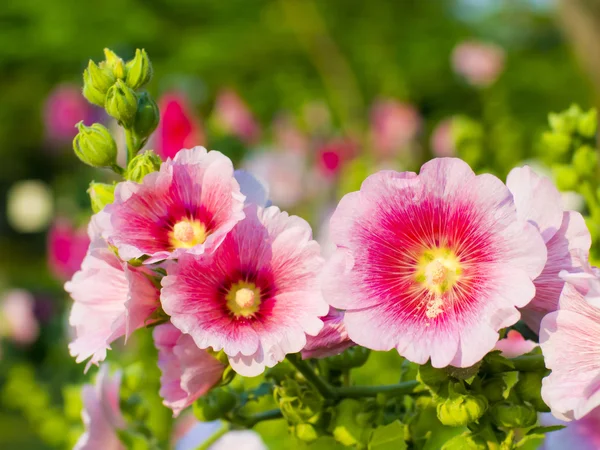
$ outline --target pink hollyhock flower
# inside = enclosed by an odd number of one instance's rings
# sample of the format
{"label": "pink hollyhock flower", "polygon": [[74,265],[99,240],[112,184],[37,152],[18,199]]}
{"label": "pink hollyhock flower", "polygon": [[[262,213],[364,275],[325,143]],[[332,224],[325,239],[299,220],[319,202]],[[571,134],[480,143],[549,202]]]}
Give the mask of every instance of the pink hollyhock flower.
{"label": "pink hollyhock flower", "polygon": [[308,137],[294,125],[292,118],[285,115],[275,118],[272,126],[274,138],[274,147],[283,151],[301,154],[307,154],[310,144]]}
{"label": "pink hollyhock flower", "polygon": [[317,336],[307,336],[307,341],[306,345],[302,351],[302,359],[317,358],[324,358],[337,355],[341,353],[345,350],[355,345],[349,338],[343,321],[344,313],[330,306],[329,314],[322,318],[324,325],[322,329]]}
{"label": "pink hollyhock flower", "polygon": [[155,143],[156,153],[164,160],[170,158],[174,158],[181,149],[188,148],[203,144],[205,139],[204,133],[199,120],[193,112],[185,97],[180,92],[171,92],[162,96],[158,103],[161,116],[159,126],[153,138]]}
{"label": "pink hollyhock flower", "polygon": [[546,243],[548,254],[547,262],[542,272],[534,281],[536,292],[534,299],[522,309],[523,320],[534,332],[538,333],[541,320],[548,313],[556,310],[564,282],[558,275],[561,270],[573,271],[581,267],[579,252],[584,253],[586,260],[591,244],[591,237],[584,220],[580,213],[572,211],[563,211],[560,193],[549,179],[538,175],[527,166],[513,169],[507,177],[507,186],[513,195],[519,219],[528,221],[538,229]]}
{"label": "pink hollyhock flower", "polygon": [[121,373],[117,372],[111,377],[108,372],[108,366],[103,365],[98,373],[95,386],[85,384],[82,390],[84,408],[82,414],[83,421],[86,430],[75,445],[74,450],[125,450],[125,447],[119,439],[117,434],[117,430],[125,428],[125,422],[119,407],[119,394],[121,383]]}
{"label": "pink hollyhock flower", "polygon": [[576,267],[572,272],[563,269],[558,275],[565,281],[573,285],[586,297],[586,301],[596,307],[600,308],[600,269],[591,266],[587,257],[587,252],[580,250],[576,258],[578,261],[575,265]]}
{"label": "pink hollyhock flower", "polygon": [[476,363],[497,344],[498,330],[516,323],[520,316],[517,308],[525,306],[536,294],[532,280],[539,275],[546,261],[546,250],[543,240],[534,226],[518,218],[511,193],[502,182],[492,175],[476,176],[467,164],[459,159],[443,158],[430,161],[422,167],[420,173],[381,171],[367,178],[359,191],[343,196],[331,220],[331,235],[338,248],[323,272],[322,280],[325,298],[334,307],[346,310],[344,321],[350,338],[359,345],[375,350],[387,351],[395,347],[401,355],[413,362],[423,365],[430,357],[433,367],[455,366],[467,367]]}
{"label": "pink hollyhock flower", "polygon": [[123,182],[118,184],[115,191],[115,201],[101,212],[103,235],[109,243],[117,248],[121,259],[126,260],[149,256],[143,263],[150,264],[166,259],[176,259],[186,253],[201,254],[216,248],[236,223],[244,217],[243,208],[244,198],[236,181],[231,160],[216,150],[208,152],[202,147],[181,150],[174,158],[163,163],[159,171],[147,175],[140,184],[132,182]]}
{"label": "pink hollyhock flower", "polygon": [[402,103],[392,99],[378,100],[373,107],[371,113],[371,128],[373,147],[378,154],[385,156],[392,156],[403,150],[416,136],[421,126],[421,118],[417,110],[410,104]]}
{"label": "pink hollyhock flower", "polygon": [[310,226],[301,218],[289,215],[272,206],[265,209],[250,204],[246,209],[246,219],[238,223],[214,252],[199,258],[194,255],[185,255],[167,267],[167,276],[163,278],[162,303],[165,312],[171,316],[171,322],[184,333],[191,335],[198,347],[205,349],[210,347],[215,351],[224,350],[233,369],[245,376],[256,376],[281,361],[286,354],[300,352],[306,344],[306,334],[317,335],[323,324],[319,318],[329,311],[319,291],[317,276],[322,267],[319,245],[312,239]]}
{"label": "pink hollyhock flower", "polygon": [[500,350],[503,356],[509,358],[513,358],[528,353],[537,347],[537,345],[534,341],[526,340],[517,330],[509,330],[506,337],[503,339],[499,340],[494,348],[496,350]]}
{"label": "pink hollyhock flower", "polygon": [[48,234],[47,241],[47,247],[48,265],[55,276],[61,279],[66,280],[72,277],[75,272],[78,271],[85,256],[90,243],[90,240],[85,228],[75,228],[68,219],[59,218],[53,224]]}
{"label": "pink hollyhock flower", "polygon": [[356,145],[351,139],[334,139],[321,146],[317,151],[317,167],[322,175],[326,177],[334,177],[339,173],[345,163],[352,159],[356,154]]}
{"label": "pink hollyhock flower", "polygon": [[76,331],[76,338],[68,347],[78,363],[90,358],[86,371],[91,364],[97,364],[106,358],[106,353],[112,342],[123,336],[127,337],[135,330],[153,322],[151,316],[160,306],[158,288],[147,278],[153,274],[145,267],[135,268],[119,260],[100,237],[97,223],[98,215],[92,218],[89,229],[91,241],[90,249],[82,264],[81,268],[65,286],[65,290],[70,294],[74,301],[69,321]]}
{"label": "pink hollyhock flower", "polygon": [[454,156],[456,153],[455,142],[452,133],[453,118],[448,118],[439,123],[434,130],[431,136],[431,148],[434,155],[438,157],[447,157]]}
{"label": "pink hollyhock flower", "polygon": [[83,120],[87,123],[92,121],[94,113],[90,104],[82,97],[80,87],[68,84],[61,84],[51,92],[46,100],[43,111],[43,115],[46,134],[50,141],[59,144],[70,143],[77,133],[75,126],[78,122]]}
{"label": "pink hollyhock flower", "polygon": [[29,292],[19,289],[14,289],[5,293],[0,301],[0,334],[10,339],[19,344],[25,345],[33,343],[37,338],[39,334],[39,325],[34,313],[35,300]]}
{"label": "pink hollyhock flower", "polygon": [[155,344],[159,352],[158,364],[162,372],[160,394],[164,401],[164,405],[172,409],[176,417],[197,399],[209,391],[220,382],[226,366],[207,351],[198,348],[191,337],[183,334],[171,324],[167,323],[156,327],[153,333]]}
{"label": "pink hollyhock flower", "polygon": [[546,434],[544,442],[542,446],[539,450],[563,450],[567,449],[580,450],[596,450],[600,449],[600,408],[596,408],[582,419],[570,422],[564,422],[556,419],[549,413],[541,414],[540,418],[540,422],[542,426],[566,425],[566,428]]}
{"label": "pink hollyhock flower", "polygon": [[542,397],[551,409],[555,417],[565,420],[580,419],[600,405],[600,333],[600,308],[589,303],[583,293],[570,283],[565,283],[559,302],[559,309],[546,315],[541,322],[540,333],[540,345],[545,358],[545,365],[553,371],[543,380]]}
{"label": "pink hollyhock flower", "polygon": [[252,113],[244,102],[235,91],[229,89],[220,92],[216,99],[214,112],[216,119],[226,132],[233,134],[247,144],[251,144],[257,141],[260,134],[260,128]]}
{"label": "pink hollyhock flower", "polygon": [[473,41],[467,41],[459,44],[455,47],[452,53],[452,64],[455,72],[463,77],[472,85],[484,87],[493,84],[499,76],[502,71],[504,66],[505,54],[503,49],[497,45],[489,44]]}

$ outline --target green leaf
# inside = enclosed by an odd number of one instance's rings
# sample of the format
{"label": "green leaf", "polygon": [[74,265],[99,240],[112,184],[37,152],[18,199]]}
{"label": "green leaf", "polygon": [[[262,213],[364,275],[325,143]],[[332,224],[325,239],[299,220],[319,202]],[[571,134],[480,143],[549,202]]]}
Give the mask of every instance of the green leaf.
{"label": "green leaf", "polygon": [[502,374],[502,378],[506,386],[502,394],[504,399],[508,399],[509,396],[512,389],[517,383],[519,379],[519,371],[511,371],[509,372],[505,372]]}
{"label": "green leaf", "polygon": [[489,371],[496,372],[500,372],[509,371],[514,368],[514,364],[509,360],[501,355],[501,351],[492,351],[485,356],[484,360],[484,364]]}
{"label": "green leaf", "polygon": [[373,431],[371,438],[368,444],[368,450],[404,450],[407,448],[406,443],[404,440],[404,425],[399,421],[397,420],[385,426],[379,427]]}
{"label": "green leaf", "polygon": [[535,427],[531,429],[527,432],[527,435],[542,434],[550,433],[551,432],[558,431],[566,427],[565,425],[556,425],[552,426],[541,426]]}
{"label": "green leaf", "polygon": [[328,436],[324,436],[316,440],[307,446],[308,449],[313,450],[343,450],[347,448],[347,447],[339,443],[332,437]]}
{"label": "green leaf", "polygon": [[538,449],[540,445],[544,442],[545,436],[544,434],[532,434],[526,436],[519,441],[514,447],[515,449],[526,450],[534,450]]}

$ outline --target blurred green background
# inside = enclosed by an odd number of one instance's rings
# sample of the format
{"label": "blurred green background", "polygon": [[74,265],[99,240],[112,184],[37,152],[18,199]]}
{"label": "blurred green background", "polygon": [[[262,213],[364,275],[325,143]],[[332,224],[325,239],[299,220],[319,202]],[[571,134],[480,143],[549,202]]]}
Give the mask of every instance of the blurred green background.
{"label": "blurred green background", "polygon": [[[86,190],[90,180],[110,180],[109,174],[83,166],[73,155],[70,143],[78,120],[110,122],[78,96],[83,71],[89,59],[99,61],[106,46],[128,60],[137,48],[145,48],[153,61],[155,76],[148,89],[156,99],[183,98],[199,144],[223,151],[237,163],[268,176],[274,194],[290,189],[279,201],[281,206],[307,218],[321,236],[320,225],[343,193],[357,188],[366,174],[384,167],[414,170],[433,155],[459,154],[477,170],[488,170],[502,177],[519,161],[544,161],[545,149],[538,142],[549,112],[562,110],[577,102],[584,108],[594,106],[596,73],[595,18],[600,16],[595,1],[565,0],[562,4],[549,0],[252,0],[110,0],[82,2],[67,1],[11,0],[0,3],[0,253],[0,291],[7,293],[18,287],[31,296],[40,336],[24,344],[11,339],[9,318],[0,319],[2,354],[0,358],[0,448],[8,450],[67,446],[65,435],[78,435],[79,408],[70,404],[64,385],[76,385],[88,379],[68,355],[67,315],[70,302],[61,289],[86,242],[83,228],[90,214]],[[393,355],[378,355],[371,360],[370,370],[395,381],[401,360]],[[484,54],[460,56],[456,47],[467,41],[492,45],[492,61]],[[132,361],[136,347],[153,358],[151,346],[141,336],[128,353],[116,351],[108,359]],[[164,130],[149,147],[164,145]],[[295,184],[286,177],[290,172],[303,175]],[[378,382],[366,373],[364,382]],[[263,425],[267,437],[273,425]],[[575,54],[586,55],[579,65]],[[449,131],[437,128],[446,121]]]}

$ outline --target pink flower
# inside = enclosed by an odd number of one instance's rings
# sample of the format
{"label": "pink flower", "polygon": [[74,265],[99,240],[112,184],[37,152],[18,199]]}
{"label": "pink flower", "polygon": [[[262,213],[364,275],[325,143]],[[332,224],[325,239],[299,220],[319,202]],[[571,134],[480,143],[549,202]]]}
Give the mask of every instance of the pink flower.
{"label": "pink flower", "polygon": [[576,259],[575,268],[571,271],[563,270],[558,274],[564,281],[573,285],[586,297],[586,301],[596,307],[600,308],[600,269],[590,265],[586,252],[580,249],[575,259]]}
{"label": "pink flower", "polygon": [[75,272],[79,269],[88,249],[90,242],[88,235],[85,228],[75,228],[68,219],[59,218],[53,224],[48,234],[47,241],[47,247],[48,265],[55,276],[61,279],[66,280],[72,277]]}
{"label": "pink flower", "polygon": [[223,127],[225,131],[236,136],[247,144],[256,142],[260,134],[260,130],[259,126],[248,107],[235,91],[231,90],[225,90],[220,92],[216,99],[214,113],[218,122]]}
{"label": "pink flower", "polygon": [[499,340],[494,348],[496,350],[500,350],[503,356],[509,358],[513,358],[528,353],[537,347],[537,345],[534,341],[526,340],[517,330],[509,330],[506,337],[503,339]]}
{"label": "pink flower", "polygon": [[503,49],[496,45],[492,44],[487,44],[474,41],[467,41],[459,44],[455,47],[452,53],[452,64],[455,72],[463,77],[472,85],[484,87],[494,83],[502,71],[504,66],[505,55]]}
{"label": "pink flower", "polygon": [[82,120],[87,123],[93,121],[93,111],[91,105],[82,97],[80,87],[68,84],[63,84],[56,87],[49,95],[45,103],[43,113],[46,134],[50,141],[59,144],[70,143],[77,133],[75,124]]}
{"label": "pink flower", "polygon": [[356,145],[351,139],[333,139],[320,147],[317,151],[317,167],[322,175],[326,177],[334,177],[339,173],[345,163],[352,159],[356,154]]}
{"label": "pink flower", "polygon": [[90,249],[80,269],[65,286],[65,290],[70,294],[74,301],[69,320],[76,332],[76,338],[69,346],[71,354],[78,363],[91,357],[86,369],[92,364],[96,364],[106,358],[106,353],[112,342],[123,336],[127,337],[135,330],[153,322],[150,317],[160,307],[158,290],[148,277],[153,274],[146,268],[135,268],[119,260],[100,237],[96,215],[92,219],[89,229],[91,241]]}
{"label": "pink flower", "polygon": [[37,338],[39,334],[39,325],[34,313],[35,300],[29,292],[19,289],[14,289],[5,293],[0,301],[0,324],[2,324],[2,329],[0,329],[0,335],[5,336],[19,344],[25,345],[33,343]]}
{"label": "pink flower", "polygon": [[274,144],[276,148],[285,152],[289,152],[301,154],[307,154],[310,145],[309,138],[299,129],[294,125],[292,118],[285,115],[275,118],[272,126],[274,138]]}
{"label": "pink flower", "polygon": [[171,92],[162,96],[159,102],[160,115],[161,115],[159,126],[154,136],[156,152],[162,159],[173,158],[181,149],[188,148],[203,144],[205,139],[203,130],[198,118],[194,114],[185,97],[180,92]]}
{"label": "pink flower", "polygon": [[[252,430],[235,430],[227,433],[207,448],[210,450],[229,450],[233,449],[240,450],[268,450],[263,442],[259,434]],[[218,421],[212,422],[196,422],[186,435],[177,442],[174,450],[195,450],[221,428],[222,424]]]}
{"label": "pink flower", "polygon": [[324,270],[322,279],[325,298],[333,307],[346,310],[344,321],[350,338],[359,345],[375,350],[387,351],[395,347],[401,355],[413,362],[423,365],[430,357],[433,367],[455,366],[464,367],[473,365],[494,347],[498,339],[498,330],[516,323],[520,316],[517,308],[525,306],[535,295],[533,279],[539,275],[546,261],[546,251],[543,241],[533,225],[518,219],[510,192],[502,182],[492,175],[476,176],[466,163],[458,159],[443,158],[430,161],[422,167],[419,175],[409,172],[382,171],[367,178],[359,191],[344,196],[331,220],[331,235],[338,248]]}
{"label": "pink flower", "polygon": [[454,156],[456,153],[455,142],[452,133],[453,118],[448,118],[439,123],[434,130],[431,136],[431,148],[434,155],[438,157],[445,157]]}
{"label": "pink flower", "polygon": [[324,326],[317,336],[307,336],[307,341],[306,345],[302,351],[302,355],[303,359],[316,358],[324,358],[337,355],[341,353],[345,350],[355,345],[349,338],[343,321],[344,313],[330,306],[329,314],[322,318]]}
{"label": "pink flower", "polygon": [[395,155],[402,151],[416,136],[421,126],[421,118],[417,110],[410,104],[402,103],[392,99],[378,100],[373,107],[371,113],[371,128],[373,147],[378,154],[385,156],[390,156]]}
{"label": "pink flower", "polygon": [[220,382],[226,366],[207,351],[198,348],[191,337],[183,334],[171,324],[167,323],[156,327],[153,333],[155,344],[159,352],[158,364],[162,372],[160,394],[164,401],[164,405],[172,409],[176,417],[186,408]]}
{"label": "pink flower", "polygon": [[546,315],[541,322],[540,333],[540,343],[545,359],[546,367],[552,370],[551,374],[543,380],[542,397],[551,409],[555,417],[565,420],[580,419],[600,405],[600,308],[589,303],[582,292],[570,283],[565,283],[559,302],[559,309]]}
{"label": "pink flower", "polygon": [[95,386],[89,385],[84,385],[82,392],[84,408],[82,414],[83,421],[86,430],[75,445],[74,450],[125,450],[125,447],[118,438],[117,430],[125,428],[125,422],[119,407],[119,394],[121,382],[121,373],[117,372],[111,377],[108,372],[108,366],[103,365],[98,373]]}
{"label": "pink flower", "polygon": [[580,450],[598,450],[600,447],[600,408],[596,408],[582,419],[568,423],[555,419],[551,414],[547,413],[541,415],[540,420],[541,425],[545,426],[566,425],[566,428],[546,434],[546,437],[542,446],[539,450],[563,450],[567,449]]}
{"label": "pink flower", "polygon": [[238,223],[215,251],[200,258],[193,255],[183,255],[176,264],[172,263],[167,268],[168,275],[163,279],[162,300],[163,308],[171,317],[172,323],[184,333],[191,335],[197,346],[203,349],[224,350],[233,369],[245,376],[256,376],[281,361],[286,354],[300,352],[306,344],[306,334],[316,335],[323,325],[319,317],[327,314],[328,308],[321,296],[317,282],[317,275],[322,267],[319,246],[312,238],[310,226],[301,218],[282,212],[276,207],[260,208],[252,205],[246,208],[246,219]]}
{"label": "pink flower", "polygon": [[560,193],[549,179],[538,175],[527,166],[513,169],[507,177],[507,185],[513,195],[519,219],[528,221],[538,229],[546,243],[548,255],[547,262],[542,272],[534,281],[536,288],[535,298],[522,309],[523,320],[534,332],[538,333],[541,320],[545,314],[556,310],[564,282],[558,275],[561,270],[573,271],[581,267],[579,256],[580,251],[587,257],[591,243],[591,237],[581,213],[563,210]]}
{"label": "pink flower", "polygon": [[117,248],[121,259],[126,260],[149,256],[143,263],[150,264],[166,259],[176,259],[186,253],[201,254],[216,248],[236,223],[244,217],[243,208],[244,197],[235,178],[232,163],[226,156],[216,151],[207,152],[202,146],[181,150],[174,158],[163,163],[159,171],[147,175],[140,184],[132,182],[123,182],[118,184],[115,191],[115,201],[101,212],[103,235],[109,243]]}

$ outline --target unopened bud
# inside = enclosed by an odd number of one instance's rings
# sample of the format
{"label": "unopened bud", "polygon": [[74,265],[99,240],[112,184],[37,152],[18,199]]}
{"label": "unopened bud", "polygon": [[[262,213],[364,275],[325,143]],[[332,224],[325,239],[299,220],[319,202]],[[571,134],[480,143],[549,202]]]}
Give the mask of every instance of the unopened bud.
{"label": "unopened bud", "polygon": [[223,417],[235,407],[237,400],[235,394],[228,389],[218,388],[208,393],[196,401],[193,406],[194,414],[198,420],[205,422],[209,422]]}
{"label": "unopened bud", "polygon": [[591,109],[585,113],[581,114],[578,120],[577,127],[579,134],[583,136],[588,138],[592,138],[595,136],[597,129],[597,113],[596,109]]}
{"label": "unopened bud", "polygon": [[370,350],[360,346],[354,346],[347,349],[340,354],[327,358],[327,361],[331,368],[342,370],[355,368],[363,366],[366,362],[370,354]]}
{"label": "unopened bud", "polygon": [[156,103],[150,95],[146,92],[143,92],[138,95],[138,104],[133,129],[136,136],[140,141],[148,138],[152,134],[159,124],[160,116],[159,109]]}
{"label": "unopened bud", "polygon": [[316,440],[319,436],[319,434],[315,427],[311,424],[305,423],[298,423],[294,428],[294,433],[297,438],[302,441],[307,442],[312,442]]}
{"label": "unopened bud", "polygon": [[464,426],[479,419],[483,415],[487,408],[487,402],[486,398],[480,395],[456,395],[437,405],[437,416],[441,423],[448,426]]}
{"label": "unopened bud", "polygon": [[153,73],[152,65],[145,50],[137,49],[134,58],[126,64],[126,68],[127,74],[126,79],[127,85],[133,89],[138,89],[146,84],[151,80]]}
{"label": "unopened bud", "polygon": [[106,205],[114,202],[114,195],[115,185],[103,183],[91,182],[89,187],[87,191],[90,197],[91,207],[93,212],[96,213],[100,212]]}
{"label": "unopened bud", "polygon": [[111,70],[100,67],[90,60],[87,68],[84,72],[83,79],[84,79],[83,92],[84,97],[91,103],[104,108],[106,95],[109,88],[114,84],[115,80]]}
{"label": "unopened bud", "polygon": [[79,132],[74,139],[73,146],[75,153],[82,162],[94,167],[109,167],[114,165],[116,161],[117,151],[116,143],[107,128],[100,124],[96,123],[89,127],[85,126],[81,120],[76,126]]}
{"label": "unopened bud", "polygon": [[124,79],[126,75],[125,65],[123,60],[115,53],[109,49],[105,48],[104,50],[105,58],[104,66],[111,70],[113,74],[116,79]]}
{"label": "unopened bud", "polygon": [[141,183],[145,176],[150,173],[155,172],[159,170],[162,162],[159,156],[152,151],[149,150],[134,157],[129,164],[125,173],[125,179],[139,183]]}
{"label": "unopened bud", "polygon": [[505,401],[493,405],[490,412],[492,419],[497,426],[507,428],[523,428],[533,426],[537,420],[537,414],[534,408],[525,404],[515,404]]}
{"label": "unopened bud", "polygon": [[543,400],[541,395],[542,381],[545,373],[535,372],[524,372],[519,375],[519,380],[515,387],[515,391],[521,399],[528,402],[539,412],[550,412],[550,409]]}
{"label": "unopened bud", "polygon": [[562,191],[567,191],[576,189],[576,188],[579,183],[579,177],[577,172],[571,165],[563,164],[555,164],[552,168],[557,187]]}
{"label": "unopened bud", "polygon": [[124,128],[131,128],[134,123],[138,105],[137,97],[134,91],[130,88],[121,80],[117,80],[115,84],[108,90],[106,97],[105,109],[108,114],[116,119]]}
{"label": "unopened bud", "polygon": [[583,145],[576,150],[573,156],[573,165],[578,173],[584,176],[590,176],[594,174],[596,170],[598,163],[598,155],[596,150],[591,147],[587,145]]}
{"label": "unopened bud", "polygon": [[495,377],[488,380],[484,383],[482,388],[483,394],[487,398],[489,402],[494,403],[500,401],[504,399],[504,394],[507,386],[504,380],[500,377]]}

